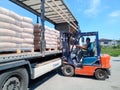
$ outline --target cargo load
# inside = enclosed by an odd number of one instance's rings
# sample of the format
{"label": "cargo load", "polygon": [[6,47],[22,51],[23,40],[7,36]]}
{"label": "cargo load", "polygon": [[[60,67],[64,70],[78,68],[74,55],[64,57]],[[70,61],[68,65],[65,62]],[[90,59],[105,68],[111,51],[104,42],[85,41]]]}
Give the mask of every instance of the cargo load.
{"label": "cargo load", "polygon": [[22,16],[19,15],[14,12],[1,7],[0,8],[0,52],[3,52],[8,51],[6,52],[13,51],[30,51],[34,49],[34,42],[33,27],[33,20],[31,18]]}
{"label": "cargo load", "polygon": [[[50,28],[46,26],[45,27],[45,34],[46,48],[47,51],[56,50],[57,50],[61,49],[61,45],[60,32],[52,28]],[[40,47],[41,43],[40,45],[41,39],[41,25],[39,24],[35,24],[34,27],[34,49],[38,51],[39,49],[40,51]]]}

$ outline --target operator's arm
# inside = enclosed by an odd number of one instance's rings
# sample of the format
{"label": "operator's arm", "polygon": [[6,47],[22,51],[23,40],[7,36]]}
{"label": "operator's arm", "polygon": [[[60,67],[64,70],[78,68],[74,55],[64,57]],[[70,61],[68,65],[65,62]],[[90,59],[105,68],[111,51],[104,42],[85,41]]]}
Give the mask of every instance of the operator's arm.
{"label": "operator's arm", "polygon": [[76,48],[79,48],[87,50],[87,47],[85,46],[76,45]]}

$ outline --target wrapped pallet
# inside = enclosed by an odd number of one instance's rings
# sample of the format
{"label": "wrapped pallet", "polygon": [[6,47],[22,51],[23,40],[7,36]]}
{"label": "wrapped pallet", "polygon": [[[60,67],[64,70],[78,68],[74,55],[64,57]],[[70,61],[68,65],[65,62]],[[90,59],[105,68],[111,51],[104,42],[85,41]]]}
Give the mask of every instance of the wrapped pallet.
{"label": "wrapped pallet", "polygon": [[[59,46],[60,45],[57,45],[61,43],[58,43],[58,38],[60,38],[60,34],[59,31],[58,31],[54,29],[48,28],[50,27],[45,26],[45,36],[46,46],[46,50],[51,50],[49,51],[54,50],[58,50]],[[34,25],[34,44],[35,50],[40,50],[41,34],[41,26],[39,24],[35,24],[37,25]]]}
{"label": "wrapped pallet", "polygon": [[21,35],[22,39],[23,37],[23,42],[21,46],[23,50],[24,48],[27,49],[34,48],[34,41],[33,28],[33,23],[32,25],[33,20],[32,19],[27,17],[23,17],[22,20],[21,25],[21,29],[22,27],[23,31]]}
{"label": "wrapped pallet", "polygon": [[62,41],[60,37],[60,32],[56,30],[55,29],[57,43],[57,47],[60,51],[62,48]]}
{"label": "wrapped pallet", "polygon": [[34,47],[33,41],[34,37],[33,32],[33,23],[32,25],[33,20],[30,18],[21,16],[12,11],[8,10],[4,8],[0,7],[0,52],[2,52],[7,51],[7,52],[11,51],[24,50],[24,51],[27,50],[32,50]]}
{"label": "wrapped pallet", "polygon": [[41,25],[37,24],[35,24],[34,27],[34,49],[36,50],[40,50],[40,43],[41,39],[40,41],[41,35]]}

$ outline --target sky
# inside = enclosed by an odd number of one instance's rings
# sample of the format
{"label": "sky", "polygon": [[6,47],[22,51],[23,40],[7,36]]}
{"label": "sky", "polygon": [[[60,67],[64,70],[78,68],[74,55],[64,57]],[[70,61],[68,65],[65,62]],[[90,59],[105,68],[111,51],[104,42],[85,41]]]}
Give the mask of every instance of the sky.
{"label": "sky", "polygon": [[[64,0],[65,3],[68,7],[74,16],[77,20],[79,24],[79,26],[82,32],[87,32],[98,31],[99,33],[99,38],[112,39],[116,40],[120,40],[120,0]],[[31,18],[35,21],[33,22],[36,23],[36,16],[28,11],[23,9],[21,7],[14,4],[8,0],[0,0],[0,7],[3,7],[15,12],[18,14],[22,16],[26,16]],[[55,26],[50,23],[46,21],[45,24],[46,25],[53,28]]]}

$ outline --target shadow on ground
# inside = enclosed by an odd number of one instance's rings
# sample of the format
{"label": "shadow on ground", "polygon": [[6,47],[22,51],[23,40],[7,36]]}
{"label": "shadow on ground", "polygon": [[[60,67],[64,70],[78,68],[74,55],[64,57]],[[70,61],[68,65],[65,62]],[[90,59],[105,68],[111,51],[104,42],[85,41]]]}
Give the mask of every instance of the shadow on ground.
{"label": "shadow on ground", "polygon": [[29,90],[33,90],[41,85],[45,82],[49,80],[51,78],[57,74],[57,70],[53,70],[53,71],[47,73],[38,78],[34,80],[31,80],[29,86]]}

